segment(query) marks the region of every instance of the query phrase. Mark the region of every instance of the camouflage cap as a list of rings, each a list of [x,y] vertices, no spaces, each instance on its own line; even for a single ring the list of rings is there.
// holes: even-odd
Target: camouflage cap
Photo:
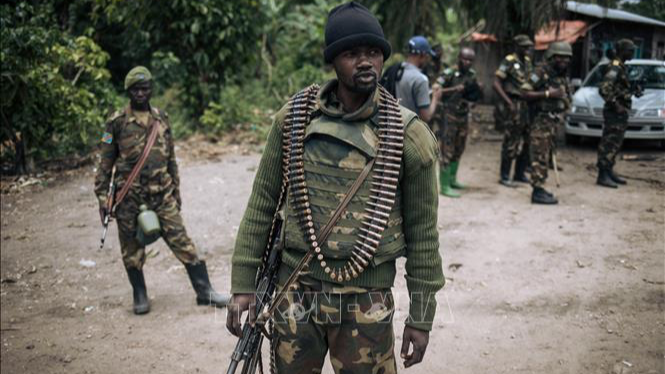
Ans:
[[[152,81],[152,76],[150,72],[146,67],[142,66],[137,66],[132,68],[129,72],[125,78],[124,85],[125,90],[129,89],[132,86],[137,83],[141,82]]]
[[[526,35],[524,34],[518,34],[520,35],[516,35],[513,39],[513,41],[516,45],[524,47],[529,47],[534,45],[533,41]]]
[[[616,42],[616,49],[619,50],[623,50],[621,51],[632,49],[633,51],[636,47],[636,46],[632,40],[623,38]]]

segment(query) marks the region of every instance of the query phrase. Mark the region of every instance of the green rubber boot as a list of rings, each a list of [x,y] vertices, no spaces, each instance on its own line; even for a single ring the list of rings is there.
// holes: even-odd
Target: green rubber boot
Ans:
[[[457,189],[462,190],[466,188],[466,186],[458,182],[457,178],[457,174],[459,166],[459,161],[455,162],[451,162],[450,166],[451,170],[451,181],[450,185],[455,189]]]
[[[449,167],[440,169],[440,194],[448,197],[455,198],[459,198],[460,194],[453,189],[450,184],[451,182],[451,173],[452,169],[449,165]]]

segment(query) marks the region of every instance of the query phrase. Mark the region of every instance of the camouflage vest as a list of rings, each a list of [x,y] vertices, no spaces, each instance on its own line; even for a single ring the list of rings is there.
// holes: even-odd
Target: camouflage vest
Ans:
[[[534,106],[537,112],[558,113],[562,113],[566,111],[570,108],[570,92],[568,82],[565,76],[557,74],[549,65],[546,64],[539,67],[535,70],[530,79],[535,90],[542,91],[553,88],[563,88],[566,92],[566,97],[562,99],[546,98],[539,100],[534,103]]]
[[[378,141],[377,129],[378,123],[377,113],[365,120],[349,121],[329,116],[317,110],[305,130],[304,151],[303,159],[313,223],[317,232],[327,223],[340,201],[366,164],[376,156]],[[325,245],[320,246],[322,253],[327,259],[349,260],[361,232],[363,214],[370,200],[371,178],[368,178],[351,201],[345,213],[334,228]],[[402,226],[401,199],[401,191],[398,184],[397,194],[377,251],[371,262],[375,266],[404,255],[406,247]],[[285,199],[284,213],[285,221],[285,247],[305,253],[310,247],[306,241],[298,217],[298,212],[293,206],[292,199]],[[417,115],[401,107],[402,117],[405,125],[411,122]]]
[[[520,88],[527,80],[533,69],[531,59],[526,55],[523,63],[516,54],[510,54],[500,63],[498,70],[506,77],[502,82],[504,91],[510,96],[520,96]]]

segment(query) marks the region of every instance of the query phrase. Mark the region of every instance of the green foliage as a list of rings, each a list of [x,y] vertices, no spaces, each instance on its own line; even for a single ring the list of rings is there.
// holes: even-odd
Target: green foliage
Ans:
[[[105,116],[117,103],[117,97],[109,84],[110,72],[104,68],[110,56],[87,36],[74,37],[59,29],[50,3],[32,5],[26,2],[21,2],[13,6],[5,4],[0,7],[1,45],[0,59],[2,66],[0,110],[3,130],[1,134],[3,165],[10,158],[14,160],[15,168],[21,172],[31,168],[32,162],[73,153],[84,153],[95,143]]]
[[[204,132],[219,134],[231,129],[248,128],[266,128],[271,122],[271,116],[297,91],[313,83],[322,83],[333,76],[331,72],[326,73],[322,53],[324,46],[324,29],[327,13],[337,2],[317,0],[310,4],[296,5],[270,0],[263,0],[262,4],[263,18],[267,20],[261,31],[261,63],[258,69],[251,65],[238,75],[246,77],[256,73],[255,79],[236,79],[220,89],[219,101],[211,101],[200,120]]]
[[[262,23],[262,15],[258,1],[228,1],[206,0],[191,1],[181,0],[161,1],[139,0],[133,1],[111,0],[95,0],[94,14],[100,21],[96,28],[101,31],[107,28],[122,30],[107,36],[101,35],[103,45],[123,45],[119,53],[129,64],[121,67],[125,73],[133,65],[149,62],[157,67],[156,80],[166,86],[177,85],[181,88],[182,101],[189,116],[194,119],[201,115],[207,104],[219,100],[218,89],[227,79],[232,77],[255,58],[259,40],[258,36]]]

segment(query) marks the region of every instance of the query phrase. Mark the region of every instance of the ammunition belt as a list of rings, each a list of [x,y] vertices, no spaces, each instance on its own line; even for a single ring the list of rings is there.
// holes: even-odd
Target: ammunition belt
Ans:
[[[313,85],[296,94],[289,103],[284,125],[283,148],[283,170],[284,176],[283,189],[288,184],[290,198],[307,242],[311,247],[325,272],[333,280],[339,282],[356,278],[368,267],[379,247],[383,232],[388,224],[388,219],[396,198],[403,151],[404,135],[404,126],[398,103],[383,87],[379,87],[380,93],[378,134],[379,140],[376,161],[371,172],[371,186],[369,198],[362,222],[362,226],[350,258],[342,268],[331,268],[325,260],[314,226],[304,167],[304,146],[305,130],[311,119],[319,89],[318,85]]]

